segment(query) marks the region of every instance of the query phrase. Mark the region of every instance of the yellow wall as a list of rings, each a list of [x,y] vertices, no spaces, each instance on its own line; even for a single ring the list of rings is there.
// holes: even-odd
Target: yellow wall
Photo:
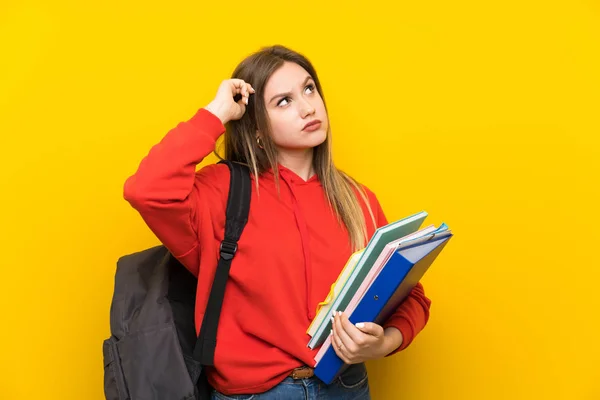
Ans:
[[[0,6],[0,66],[1,298],[0,399],[103,399],[101,341],[109,335],[108,314],[117,257],[158,243],[135,212],[122,199],[122,184],[148,150],[166,131],[211,100],[219,84],[245,55],[264,44],[281,43],[306,53],[319,70],[329,104],[339,165],[371,187],[378,195],[390,220],[425,208],[430,223],[448,222],[456,236],[422,282],[433,301],[431,322],[410,348],[396,356],[369,364],[374,399],[600,399],[599,294],[600,197],[598,186],[600,151],[600,8],[596,1],[486,1],[374,2],[210,2],[134,2],[106,1],[93,6],[73,1],[7,1]]]

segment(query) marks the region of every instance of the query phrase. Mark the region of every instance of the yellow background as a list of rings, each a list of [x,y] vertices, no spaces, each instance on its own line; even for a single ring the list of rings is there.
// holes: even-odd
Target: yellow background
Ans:
[[[3,1],[0,7],[0,115],[1,303],[0,399],[103,399],[102,340],[109,336],[108,320],[116,258],[158,243],[139,217],[122,198],[122,185],[151,146],[179,121],[186,119],[212,99],[219,84],[244,56],[264,45],[281,43],[304,53],[316,64],[328,102],[338,165],[372,188],[378,195],[390,220],[424,209],[430,213],[427,223],[448,223],[456,235],[422,282],[433,301],[429,325],[405,352],[369,364],[373,399],[600,399],[599,289],[600,199],[598,185],[600,169],[600,4],[596,1],[536,1],[320,2],[185,2],[107,1],[92,5],[73,1]]]

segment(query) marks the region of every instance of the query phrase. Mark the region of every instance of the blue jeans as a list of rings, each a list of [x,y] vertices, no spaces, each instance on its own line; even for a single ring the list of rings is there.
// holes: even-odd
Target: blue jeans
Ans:
[[[370,396],[367,372],[364,363],[351,365],[337,378],[328,386],[315,376],[310,378],[293,380],[290,376],[286,378],[280,383],[266,392],[255,394],[231,395],[225,395],[217,391],[213,390],[211,400],[321,400],[370,400]]]

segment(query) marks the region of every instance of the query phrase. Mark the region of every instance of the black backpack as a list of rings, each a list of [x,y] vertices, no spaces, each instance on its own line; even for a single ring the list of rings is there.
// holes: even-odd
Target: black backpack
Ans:
[[[203,366],[213,365],[218,323],[227,280],[232,260],[237,250],[237,243],[246,224],[250,205],[251,182],[248,168],[236,163],[221,161],[229,166],[231,174],[230,185],[226,214],[225,238],[220,247],[220,258],[199,334],[196,338],[194,315],[197,280],[164,246],[158,246],[122,257],[117,262],[114,292],[110,309],[110,322],[111,336],[103,342],[104,371],[104,390],[106,400],[209,400],[211,388],[203,372]]]

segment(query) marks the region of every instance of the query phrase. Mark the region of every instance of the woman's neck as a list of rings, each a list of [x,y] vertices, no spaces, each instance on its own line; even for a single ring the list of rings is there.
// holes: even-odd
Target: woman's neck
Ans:
[[[280,152],[279,157],[279,163],[293,172],[306,181],[312,177],[315,173],[313,162],[313,158],[314,150],[312,149],[305,150],[291,151]]]

